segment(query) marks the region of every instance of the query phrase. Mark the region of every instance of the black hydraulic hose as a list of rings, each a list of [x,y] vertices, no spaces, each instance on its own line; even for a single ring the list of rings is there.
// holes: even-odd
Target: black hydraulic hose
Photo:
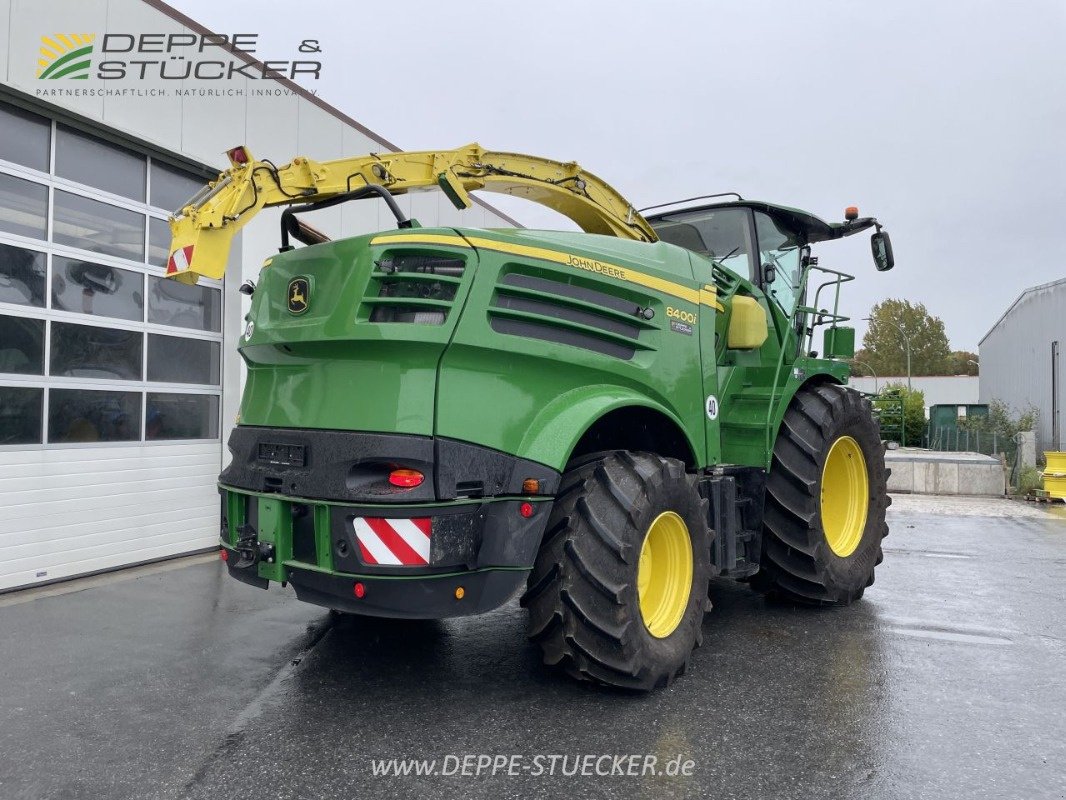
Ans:
[[[299,223],[295,218],[295,214],[308,212],[337,205],[352,200],[363,199],[370,196],[375,195],[384,200],[395,217],[399,228],[411,228],[411,223],[397,203],[393,195],[383,186],[375,184],[369,184],[355,190],[318,202],[312,203],[296,208],[288,208],[282,213],[281,222],[281,230],[282,250],[288,249],[290,245],[289,239],[290,235],[300,241],[300,228]]]

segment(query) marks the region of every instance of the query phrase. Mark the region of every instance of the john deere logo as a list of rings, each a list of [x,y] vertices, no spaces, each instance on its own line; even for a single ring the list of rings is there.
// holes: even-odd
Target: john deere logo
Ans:
[[[293,314],[302,314],[307,310],[309,303],[309,282],[307,278],[303,277],[298,277],[291,280],[288,286],[288,310]]]
[[[38,79],[88,79],[90,75],[91,59],[95,34],[62,34],[42,35],[37,74]]]

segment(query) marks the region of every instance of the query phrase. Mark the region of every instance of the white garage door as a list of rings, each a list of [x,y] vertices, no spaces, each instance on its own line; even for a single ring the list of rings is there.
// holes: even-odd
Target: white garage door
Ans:
[[[138,151],[106,140],[106,132],[81,130],[27,111],[0,97],[0,590],[141,562],[211,546],[218,538],[218,502],[214,487],[221,460],[220,426],[223,292],[219,283],[189,287],[161,278],[169,244],[166,213],[190,197],[203,180]]]

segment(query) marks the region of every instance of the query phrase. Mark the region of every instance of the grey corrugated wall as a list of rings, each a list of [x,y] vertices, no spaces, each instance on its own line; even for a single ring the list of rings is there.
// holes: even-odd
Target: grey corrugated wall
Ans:
[[[1063,372],[1066,368],[1066,278],[1026,290],[980,342],[980,402],[985,403],[998,399],[1020,410],[1032,404],[1038,411],[1037,442],[1038,451],[1066,447],[1066,412],[1061,408],[1066,401],[1066,383],[1063,379]],[[1058,381],[1060,442],[1053,442],[1052,397],[1052,346],[1057,341],[1060,347]]]

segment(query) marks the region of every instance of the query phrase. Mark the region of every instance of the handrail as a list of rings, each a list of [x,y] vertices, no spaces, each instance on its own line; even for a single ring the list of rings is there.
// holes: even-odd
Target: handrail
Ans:
[[[850,317],[838,314],[841,284],[855,280],[855,276],[850,274],[809,263],[804,267],[800,283],[795,292],[796,298],[805,296],[811,272],[815,271],[836,277],[820,284],[815,293],[815,306],[801,305],[797,304],[789,315],[789,328],[794,329],[797,315],[815,314],[816,320],[808,327],[804,321],[803,332],[797,335],[797,350],[806,342],[808,346],[804,352],[809,352],[813,344],[814,328],[827,322],[837,323],[847,321]],[[772,449],[771,422],[777,399],[777,392],[785,357],[785,341],[780,348],[767,410],[765,429],[766,434],[767,470],[772,459]],[[822,290],[829,286],[835,286],[835,295],[832,313],[817,309]]]

